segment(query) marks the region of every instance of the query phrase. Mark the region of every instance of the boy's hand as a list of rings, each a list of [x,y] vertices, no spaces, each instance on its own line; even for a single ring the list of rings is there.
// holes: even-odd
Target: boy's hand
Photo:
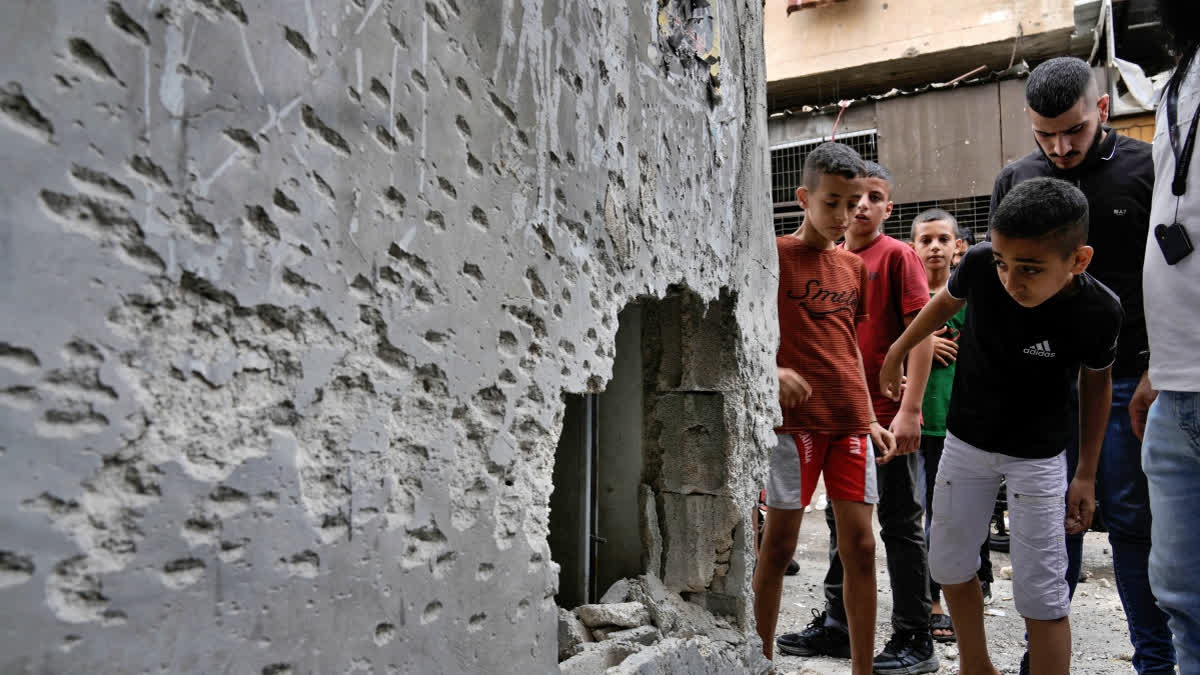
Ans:
[[[1130,401],[1128,408],[1131,420],[1132,430],[1139,441],[1143,440],[1149,408],[1158,395],[1158,391],[1152,388],[1147,373],[1143,374]]]
[[[946,366],[956,361],[958,348],[957,342],[957,338],[952,339],[941,337],[949,331],[949,326],[944,326],[933,333],[934,351],[934,357],[941,365]]]
[[[889,348],[880,371],[880,392],[886,397],[896,401],[900,400],[902,393],[903,373],[902,368],[903,356],[898,356]]]
[[[897,447],[897,455],[903,455],[910,454],[917,451],[920,447],[921,431],[919,415],[901,410],[894,418],[889,429],[894,436]]]
[[[1084,532],[1090,528],[1095,509],[1095,480],[1076,476],[1071,482],[1068,490],[1067,501],[1067,512],[1065,522],[1066,531],[1070,534],[1078,534]]]
[[[880,465],[890,462],[893,458],[899,454],[897,449],[896,440],[892,432],[884,428],[877,422],[872,422],[870,429],[870,436],[876,448],[883,451],[883,454],[875,459],[876,463]]]
[[[812,389],[808,382],[793,369],[777,367],[780,392],[780,402],[783,407],[788,408],[798,406],[808,400],[812,393]]]

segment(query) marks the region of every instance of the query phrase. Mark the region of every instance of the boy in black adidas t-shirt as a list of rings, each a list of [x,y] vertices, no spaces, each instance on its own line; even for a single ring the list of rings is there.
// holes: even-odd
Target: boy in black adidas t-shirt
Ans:
[[[1064,574],[1066,567],[1065,531],[1080,532],[1089,527],[1094,509],[1095,474],[1111,401],[1111,368],[1123,315],[1118,297],[1085,272],[1093,253],[1087,244],[1088,204],[1084,194],[1066,181],[1041,177],[1020,183],[1007,194],[992,217],[991,241],[970,248],[943,291],[936,295],[890,348],[881,372],[881,390],[898,396],[902,364],[908,351],[967,305],[948,417],[946,443],[935,484],[929,559],[931,576],[943,587],[959,642],[961,673],[993,675],[984,632],[982,595],[975,575],[1001,477],[1008,486],[1015,606],[1025,619],[1030,641],[1031,672],[1068,675],[1070,658],[1069,596]],[[1080,459],[1065,506],[1067,425],[1071,382],[1079,378]]]

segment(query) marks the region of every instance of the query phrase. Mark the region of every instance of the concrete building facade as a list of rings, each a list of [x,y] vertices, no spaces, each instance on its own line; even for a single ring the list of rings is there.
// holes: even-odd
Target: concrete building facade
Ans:
[[[0,672],[494,673],[556,672],[560,656],[585,656],[573,673],[620,664],[628,672],[762,672],[749,614],[749,514],[776,419],[775,249],[768,230],[762,4],[756,0],[405,2],[374,0],[116,0],[107,3],[19,0],[0,8],[0,163],[6,183],[0,194],[0,565]],[[656,607],[638,641],[559,654],[561,610],[592,600],[614,580],[640,575],[623,597]],[[557,494],[591,513],[550,509]],[[555,602],[568,581],[577,598]]]

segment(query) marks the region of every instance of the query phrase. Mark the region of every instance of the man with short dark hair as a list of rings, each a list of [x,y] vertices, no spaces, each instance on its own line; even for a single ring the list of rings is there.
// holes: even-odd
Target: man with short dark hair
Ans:
[[[1125,315],[1113,371],[1113,401],[1095,485],[1103,521],[1108,528],[1117,585],[1125,610],[1134,651],[1133,664],[1140,674],[1174,671],[1175,659],[1165,615],[1156,605],[1147,574],[1151,521],[1146,479],[1141,467],[1141,447],[1130,425],[1129,404],[1138,381],[1146,369],[1147,336],[1142,293],[1142,260],[1145,252],[1154,175],[1150,144],[1120,135],[1105,125],[1109,114],[1109,95],[1100,93],[1088,63],[1070,56],[1047,60],[1032,71],[1026,86],[1026,102],[1038,149],[1003,169],[996,179],[991,203],[993,212],[1012,187],[1030,178],[1057,177],[1077,185],[1088,199],[1091,220],[1088,242],[1096,254],[1087,271],[1119,296]],[[1067,537],[1068,561],[1067,580],[1072,596],[1079,576],[1082,554],[1082,533]],[[1078,420],[1072,415],[1065,422],[1073,433],[1067,449],[1068,477],[1074,474],[1078,458]],[[1022,663],[1022,672],[1027,672],[1027,657]]]

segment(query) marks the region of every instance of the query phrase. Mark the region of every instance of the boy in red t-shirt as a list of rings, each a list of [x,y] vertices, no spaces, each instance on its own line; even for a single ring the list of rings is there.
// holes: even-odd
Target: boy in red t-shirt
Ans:
[[[797,200],[805,209],[804,222],[795,233],[777,238],[780,268],[778,302],[781,339],[777,360],[783,424],[776,429],[777,443],[771,453],[766,500],[768,513],[754,576],[754,613],[765,656],[771,659],[784,574],[794,552],[802,518],[822,471],[835,512],[845,565],[845,588],[853,674],[871,674],[876,602],[874,567],[875,544],[870,520],[876,501],[875,464],[889,461],[896,453],[895,437],[875,419],[855,326],[866,317],[867,270],[859,257],[834,245],[848,229],[864,189],[862,160],[849,146],[828,142],[813,150],[804,162],[803,185],[796,190]],[[882,451],[883,457],[875,459],[870,440]]]
[[[861,258],[868,273],[867,311],[869,318],[858,327],[858,338],[874,409],[880,423],[895,433],[899,457],[878,469],[878,512],[893,597],[892,636],[874,661],[875,675],[911,675],[934,672],[940,667],[930,632],[931,607],[924,530],[924,511],[919,496],[918,461],[921,433],[921,407],[933,353],[932,340],[925,340],[909,355],[906,390],[901,401],[890,400],[877,389],[878,374],[889,346],[930,299],[923,264],[910,246],[882,233],[881,227],[892,211],[890,172],[875,162],[866,162],[863,194],[845,236],[845,248]],[[846,630],[847,612],[843,594],[843,565],[836,553],[840,543],[833,510],[825,512],[831,531],[831,562],[825,581],[826,612],[817,616],[805,631],[780,635],[776,642],[782,653],[801,656],[848,656],[850,642]]]

